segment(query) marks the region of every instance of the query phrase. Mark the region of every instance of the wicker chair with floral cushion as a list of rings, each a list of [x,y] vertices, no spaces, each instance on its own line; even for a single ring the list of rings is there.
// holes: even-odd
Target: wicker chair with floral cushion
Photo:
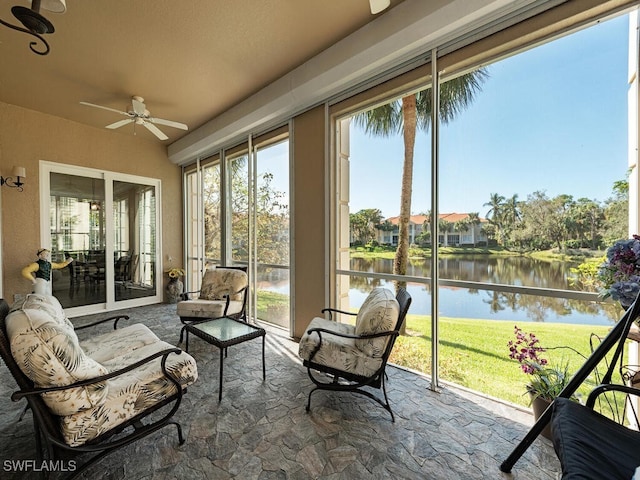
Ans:
[[[205,271],[199,291],[189,292],[181,294],[182,300],[177,303],[177,313],[181,321],[185,325],[189,323],[227,316],[247,322],[246,309],[248,284],[247,267],[240,266],[238,267],[217,267],[209,268]],[[180,342],[183,342],[184,326],[180,335]]]
[[[411,297],[404,288],[400,288],[395,298],[390,290],[383,288],[376,288],[367,297],[357,314],[330,308],[322,309],[323,313],[329,313],[329,320],[318,316],[311,321],[299,344],[299,354],[308,370],[308,375],[316,386],[309,393],[306,411],[310,410],[311,395],[318,390],[348,391],[364,395],[372,399],[384,407],[395,421],[387,396],[385,384],[387,361],[411,303]],[[356,316],[355,325],[336,322],[333,313]],[[382,389],[384,400],[363,388],[370,387]]]
[[[25,398],[33,415],[38,465],[44,460],[53,461],[69,458],[70,454],[92,453],[82,465],[77,464],[70,478],[77,476],[93,463],[114,450],[137,440],[170,424],[176,426],[180,445],[185,442],[180,425],[171,419],[180,405],[183,393],[197,378],[197,365],[192,357],[160,339],[144,325],[136,324],[116,330],[118,321],[128,316],[116,316],[81,328],[89,327],[114,319],[114,330],[80,343],[73,325],[67,318],[58,300],[52,296],[31,294],[11,307],[0,298],[0,354],[20,388],[10,397],[15,401]]]

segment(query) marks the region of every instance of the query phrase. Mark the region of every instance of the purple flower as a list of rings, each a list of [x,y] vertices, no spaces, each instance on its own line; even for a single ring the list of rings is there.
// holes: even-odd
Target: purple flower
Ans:
[[[634,301],[640,290],[640,235],[633,235],[633,238],[626,240],[619,240],[607,250],[606,260],[600,267],[598,273],[598,277],[604,288],[602,294],[604,298],[611,296],[613,299],[628,304]]]
[[[539,339],[532,333],[525,333],[516,325],[514,328],[515,340],[508,341],[509,353],[509,358],[514,359],[518,361],[523,372],[527,374],[533,374],[541,369],[541,367],[547,365],[547,359],[539,357],[539,354],[546,351],[544,348],[539,345]]]

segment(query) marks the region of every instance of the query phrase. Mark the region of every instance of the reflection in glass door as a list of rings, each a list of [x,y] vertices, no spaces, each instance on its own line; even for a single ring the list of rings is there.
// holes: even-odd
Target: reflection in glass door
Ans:
[[[143,297],[154,296],[156,292],[156,199],[154,186],[118,181],[114,181],[113,186],[114,278],[115,301],[119,301]]]
[[[51,242],[51,259],[52,263],[63,262],[65,258],[71,257],[75,260],[66,267],[52,272],[52,294],[57,297],[65,308],[106,302],[105,277],[105,247],[106,243],[104,213],[104,180],[100,178],[92,178],[51,172],[50,177],[50,213],[49,218]]]
[[[159,182],[155,180],[54,164],[44,163],[42,189],[48,193],[48,205],[43,203],[43,211],[48,211],[48,239],[45,233],[42,239],[42,246],[51,249],[51,262],[60,262],[69,257],[75,259],[69,266],[52,271],[52,291],[65,309],[79,307],[77,312],[87,313],[113,307],[115,302],[125,302],[129,306],[147,304],[160,299],[157,270],[158,266],[157,239],[158,221],[156,209]]]

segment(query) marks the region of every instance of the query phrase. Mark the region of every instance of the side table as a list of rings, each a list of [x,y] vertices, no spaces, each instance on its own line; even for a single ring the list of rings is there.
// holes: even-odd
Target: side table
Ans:
[[[219,402],[222,397],[223,375],[223,361],[229,346],[235,345],[255,338],[262,337],[262,359],[263,381],[266,379],[265,358],[265,338],[266,332],[264,329],[236,319],[227,317],[218,318],[205,320],[188,324],[184,326],[186,333],[185,350],[188,354],[189,348],[189,333],[194,335],[217,347],[220,351],[219,384]]]

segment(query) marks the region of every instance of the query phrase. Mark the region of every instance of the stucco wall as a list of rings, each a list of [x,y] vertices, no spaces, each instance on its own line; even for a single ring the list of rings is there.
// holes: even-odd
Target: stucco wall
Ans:
[[[294,165],[293,169],[294,183],[293,199],[294,211],[293,234],[292,239],[294,243],[294,325],[292,335],[299,338],[313,317],[322,315],[321,310],[325,307],[327,286],[325,271],[326,266],[325,247],[325,120],[323,107],[318,107],[294,118]]]
[[[10,176],[13,165],[26,167],[27,175],[23,192],[4,186],[0,188],[2,212],[2,239],[3,290],[0,294],[11,303],[14,293],[28,293],[31,288],[28,281],[21,277],[20,269],[35,260],[35,253],[40,246],[39,197],[39,164],[40,160],[100,169],[160,179],[162,192],[162,257],[182,258],[181,169],[167,160],[166,145],[160,141],[148,140],[142,135],[135,136],[130,132],[116,132],[87,126],[52,116],[0,102],[0,176]]]

